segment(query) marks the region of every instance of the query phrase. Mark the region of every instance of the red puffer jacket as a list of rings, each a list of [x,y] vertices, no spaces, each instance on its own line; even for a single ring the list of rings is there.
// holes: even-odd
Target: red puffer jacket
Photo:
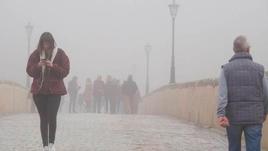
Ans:
[[[27,69],[26,70],[29,76],[33,77],[33,83],[32,81],[31,91],[34,95],[37,94],[44,94],[49,95],[47,94],[56,95],[63,95],[67,94],[66,87],[65,87],[63,79],[69,74],[70,68],[69,58],[68,57],[62,49],[58,49],[58,51],[54,59],[52,68],[45,70],[44,82],[41,88],[42,74],[42,67],[39,67],[38,64],[40,61],[40,51],[36,50],[33,52],[29,58],[27,65]]]

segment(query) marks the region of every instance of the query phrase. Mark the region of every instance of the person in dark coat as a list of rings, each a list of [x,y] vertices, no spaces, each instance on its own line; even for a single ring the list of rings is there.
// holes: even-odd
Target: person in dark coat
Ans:
[[[104,90],[105,106],[105,112],[108,113],[109,111],[109,106],[111,106],[111,102],[113,99],[113,83],[112,78],[109,74],[109,77],[108,75],[104,86]]]
[[[99,77],[94,81],[93,88],[93,97],[94,101],[93,99],[94,103],[93,101],[94,112],[96,113],[100,113],[101,111],[101,104],[104,97],[104,91],[105,85],[104,81],[103,81],[101,76],[97,76]]]
[[[41,35],[37,49],[31,54],[28,61],[26,70],[29,76],[33,77],[33,81],[31,87],[31,92],[33,95],[33,99],[37,108],[40,118],[40,126],[43,143],[44,150],[48,150],[53,151],[55,150],[54,144],[56,131],[57,120],[57,114],[61,100],[61,96],[67,94],[67,92],[63,80],[69,73],[70,69],[69,61],[68,57],[62,49],[56,47],[55,41],[51,33],[46,32]]]
[[[80,87],[78,84],[78,79],[75,75],[70,82],[68,84],[68,89],[70,101],[69,104],[70,102],[69,107],[69,112],[71,113],[75,113],[76,111],[76,105],[78,94]]]
[[[120,80],[114,79],[115,85],[115,89],[114,87],[115,91],[115,113],[120,113],[121,109],[120,107],[122,98],[122,92],[120,82]]]
[[[117,80],[110,77],[109,77],[105,85],[105,97],[110,106],[110,112],[111,114],[115,114],[117,111],[118,104],[119,98],[119,93],[118,95],[119,88]]]
[[[91,112],[92,110],[92,106],[93,102],[92,104],[93,93],[92,95],[93,91],[92,82],[90,78],[89,77],[86,81],[85,89],[83,93],[84,99],[86,104],[86,108],[87,112]]]
[[[124,109],[127,114],[133,114],[137,113],[137,105],[138,103],[136,99],[136,96],[138,92],[138,88],[136,83],[137,82],[133,81],[132,75],[131,74],[128,78],[128,80],[123,83],[122,88],[122,92],[124,104]]]

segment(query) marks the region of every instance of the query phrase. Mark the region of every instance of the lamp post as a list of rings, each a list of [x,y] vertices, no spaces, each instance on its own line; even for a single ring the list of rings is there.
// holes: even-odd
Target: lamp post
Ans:
[[[27,50],[28,48],[27,52],[28,50],[27,55],[29,57],[30,53],[31,49],[30,51],[31,47],[30,49],[31,44],[30,46],[31,42],[32,32],[34,27],[32,26],[30,22],[25,26],[27,37]],[[29,88],[30,86],[30,78],[27,74],[26,81],[26,88]]]
[[[176,2],[177,1],[173,0],[173,3],[169,5],[170,12],[172,19],[172,51],[171,62],[170,77],[170,84],[172,84],[176,83],[176,78],[175,80],[176,75],[175,68],[175,21],[177,14],[177,13],[179,6]]]
[[[152,47],[150,44],[146,44],[144,48],[145,49],[146,57],[146,79],[145,92],[146,96],[149,92],[149,80],[150,82],[149,77],[149,64],[150,54]]]

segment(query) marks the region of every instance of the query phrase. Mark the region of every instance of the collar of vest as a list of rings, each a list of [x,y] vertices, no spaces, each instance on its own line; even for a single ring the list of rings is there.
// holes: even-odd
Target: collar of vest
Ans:
[[[246,52],[241,52],[237,53],[234,55],[233,56],[229,61],[230,62],[237,59],[246,59],[253,60],[252,56],[248,53]]]

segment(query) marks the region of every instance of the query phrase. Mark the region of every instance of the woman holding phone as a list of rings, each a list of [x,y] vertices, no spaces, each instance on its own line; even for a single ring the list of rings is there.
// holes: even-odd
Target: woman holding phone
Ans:
[[[54,146],[56,130],[57,122],[57,114],[61,100],[61,96],[67,93],[63,80],[69,73],[70,68],[69,61],[68,57],[62,49],[56,47],[55,41],[51,33],[46,32],[41,35],[37,49],[31,54],[28,61],[26,70],[29,76],[33,77],[33,82],[31,88],[31,92],[33,95],[33,99],[38,111],[40,118],[40,127],[44,151],[55,151],[55,146]]]

